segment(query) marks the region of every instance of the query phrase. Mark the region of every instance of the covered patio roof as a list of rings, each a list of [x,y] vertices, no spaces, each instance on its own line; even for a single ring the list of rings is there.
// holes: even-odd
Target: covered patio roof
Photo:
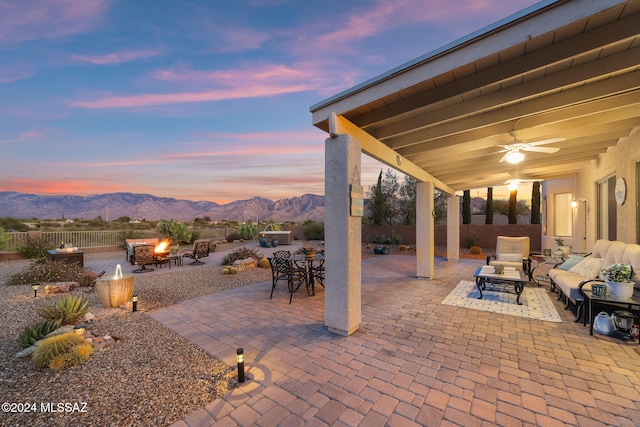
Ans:
[[[640,124],[640,0],[546,0],[486,28],[319,103],[311,107],[313,124],[331,135],[350,134],[361,140],[363,152],[422,181],[430,181],[447,193],[463,190],[502,185],[510,178],[541,180],[573,176]],[[556,141],[535,147],[559,147],[556,153],[524,151],[525,159],[517,166],[501,160],[505,153],[503,145],[549,141]]]

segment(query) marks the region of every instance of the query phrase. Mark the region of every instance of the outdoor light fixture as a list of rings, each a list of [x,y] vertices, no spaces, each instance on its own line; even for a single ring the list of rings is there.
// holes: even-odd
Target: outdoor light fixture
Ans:
[[[238,383],[242,383],[245,381],[244,368],[244,359],[243,348],[238,348],[236,352],[237,356],[238,379]]]
[[[514,191],[518,189],[518,181],[516,180],[511,180],[509,183],[507,188],[511,191]]]
[[[137,294],[133,294],[132,299],[132,311],[135,312],[137,311],[137,304],[138,298]]]
[[[571,203],[571,207],[573,208],[577,208],[577,202],[576,200],[572,200]]]
[[[39,288],[39,283],[35,283],[31,285],[31,289],[34,291],[34,299],[37,295],[37,292]]]
[[[506,155],[506,161],[512,164],[516,164],[520,162],[524,159],[524,154],[519,151],[518,149],[515,149],[511,151]]]

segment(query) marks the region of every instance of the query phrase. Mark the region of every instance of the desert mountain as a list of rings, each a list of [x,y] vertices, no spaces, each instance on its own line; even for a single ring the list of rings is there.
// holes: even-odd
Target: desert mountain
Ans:
[[[213,222],[225,219],[238,221],[271,219],[278,222],[289,221],[302,222],[308,219],[324,221],[324,196],[308,194],[298,197],[287,198],[274,201],[259,197],[222,204],[205,201],[197,202],[172,198],[157,197],[149,194],[117,193],[85,196],[52,196],[10,192],[0,192],[0,217],[11,217],[19,219],[37,218],[42,219],[78,218],[91,219],[99,217],[106,220],[113,220],[125,215],[132,219],[161,220],[175,219],[190,221],[197,217],[201,218],[208,216]]]

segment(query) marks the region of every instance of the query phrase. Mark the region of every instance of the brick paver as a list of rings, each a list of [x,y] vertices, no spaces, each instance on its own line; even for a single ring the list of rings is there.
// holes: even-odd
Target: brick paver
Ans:
[[[589,336],[589,328],[574,322],[573,314],[551,295],[563,322],[554,323],[442,305],[442,301],[460,280],[470,280],[479,262],[468,259],[457,262],[437,261],[435,280],[414,279],[415,257],[388,255],[363,260],[362,301],[362,326],[351,337],[334,335],[324,327],[324,290],[319,286],[313,298],[299,291],[289,306],[286,287],[278,287],[269,301],[270,283],[262,283],[202,297],[154,312],[151,316],[232,367],[235,363],[235,348],[244,347],[248,382],[173,425],[177,427],[277,425],[285,426],[482,425],[640,425],[640,380],[640,346],[601,336]]]

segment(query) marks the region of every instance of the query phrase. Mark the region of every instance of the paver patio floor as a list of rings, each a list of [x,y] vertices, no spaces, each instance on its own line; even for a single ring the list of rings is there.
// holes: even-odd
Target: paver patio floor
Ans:
[[[607,337],[589,336],[589,328],[573,322],[573,314],[551,295],[563,321],[556,323],[449,306],[440,303],[460,280],[470,280],[479,261],[462,259],[458,262],[436,261],[436,277],[432,280],[414,279],[415,256],[387,255],[363,260],[362,299],[362,326],[349,338],[329,333],[323,323],[324,292],[320,286],[313,298],[302,289],[295,293],[290,306],[285,284],[280,284],[269,301],[270,281],[202,297],[154,312],[151,316],[231,366],[235,365],[235,350],[243,346],[248,382],[179,422],[175,426],[385,426],[479,426],[483,425],[528,426],[640,426],[640,346],[622,343]]]

